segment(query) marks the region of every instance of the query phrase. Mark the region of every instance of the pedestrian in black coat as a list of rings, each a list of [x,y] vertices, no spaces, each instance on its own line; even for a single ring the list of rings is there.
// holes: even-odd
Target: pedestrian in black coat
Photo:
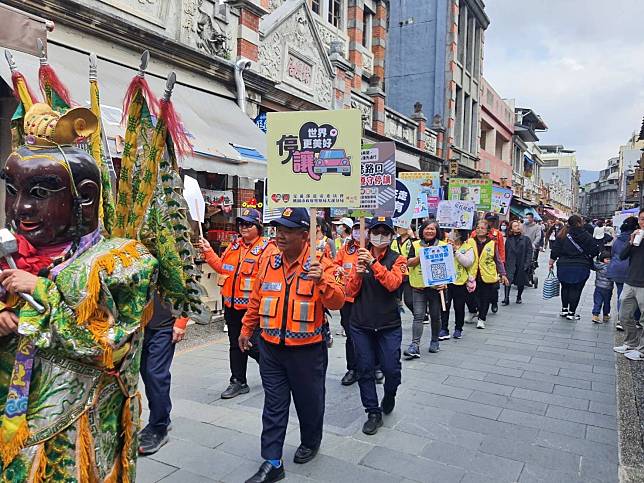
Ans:
[[[522,234],[522,224],[516,220],[511,223],[507,238],[505,243],[506,267],[507,276],[510,283],[504,287],[505,295],[502,305],[508,305],[512,283],[517,286],[517,293],[516,304],[522,304],[521,298],[524,288],[527,283],[527,273],[532,262],[533,247],[530,239]]]

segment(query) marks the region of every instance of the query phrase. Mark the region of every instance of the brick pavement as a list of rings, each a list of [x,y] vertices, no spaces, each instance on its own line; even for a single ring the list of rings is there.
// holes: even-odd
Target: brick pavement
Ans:
[[[429,325],[423,337],[423,358],[403,363],[403,380],[396,407],[376,436],[365,436],[360,430],[365,418],[360,402],[357,384],[347,388],[338,383],[344,372],[344,338],[337,336],[329,357],[324,441],[317,459],[303,466],[291,462],[300,438],[293,406],[284,455],[287,477],[290,482],[444,482],[612,482],[617,481],[617,446],[615,392],[615,358],[612,351],[614,331],[611,325],[594,326],[590,321],[593,284],[591,279],[584,290],[581,321],[574,323],[558,318],[559,300],[543,301],[540,290],[526,289],[523,305],[511,304],[488,318],[487,330],[478,330],[466,324],[464,339],[441,342],[441,353],[427,354]],[[250,393],[225,402],[218,397],[228,381],[227,340],[222,338],[177,355],[173,369],[173,427],[170,442],[155,455],[139,460],[137,482],[241,482],[254,473],[261,462],[259,447],[263,394],[256,364],[249,362]],[[409,312],[404,317],[404,345],[409,341],[411,319]],[[335,329],[339,324],[338,315],[331,321]]]

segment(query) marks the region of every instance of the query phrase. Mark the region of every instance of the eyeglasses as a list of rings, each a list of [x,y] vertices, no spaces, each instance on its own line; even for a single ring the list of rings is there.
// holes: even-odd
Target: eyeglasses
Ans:
[[[250,222],[244,221],[240,221],[238,224],[240,228],[251,228],[256,225],[255,224]]]

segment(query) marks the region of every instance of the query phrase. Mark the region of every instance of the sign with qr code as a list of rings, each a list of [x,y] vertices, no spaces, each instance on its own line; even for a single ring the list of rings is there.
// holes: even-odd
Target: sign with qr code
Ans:
[[[456,275],[453,250],[451,245],[438,245],[440,246],[422,247],[420,254],[421,267],[423,278],[424,286],[433,286],[453,283],[456,279]]]

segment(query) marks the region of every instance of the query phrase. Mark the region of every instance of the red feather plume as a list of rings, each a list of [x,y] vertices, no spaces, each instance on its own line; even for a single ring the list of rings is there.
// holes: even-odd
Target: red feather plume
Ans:
[[[68,90],[59,78],[51,65],[47,64],[39,66],[39,82],[41,91],[46,99],[46,91],[45,87],[49,86],[68,106],[72,107],[72,103],[71,96]]]
[[[193,153],[193,147],[191,142],[186,133],[182,122],[171,101],[163,99],[160,102],[160,113],[159,118],[167,125],[167,132],[174,142],[176,153],[180,158]]]
[[[18,89],[18,84],[19,80],[22,80],[33,103],[37,103],[38,99],[27,83],[26,79],[23,74],[17,71],[14,71],[11,76],[12,80],[14,96],[21,102],[22,102],[19,96]]]
[[[136,75],[132,80],[129,85],[124,98],[121,122],[123,124],[126,122],[130,106],[134,99],[136,93],[140,90],[148,106],[150,113],[154,115],[159,111],[159,104],[150,87],[146,80],[143,76]]]

